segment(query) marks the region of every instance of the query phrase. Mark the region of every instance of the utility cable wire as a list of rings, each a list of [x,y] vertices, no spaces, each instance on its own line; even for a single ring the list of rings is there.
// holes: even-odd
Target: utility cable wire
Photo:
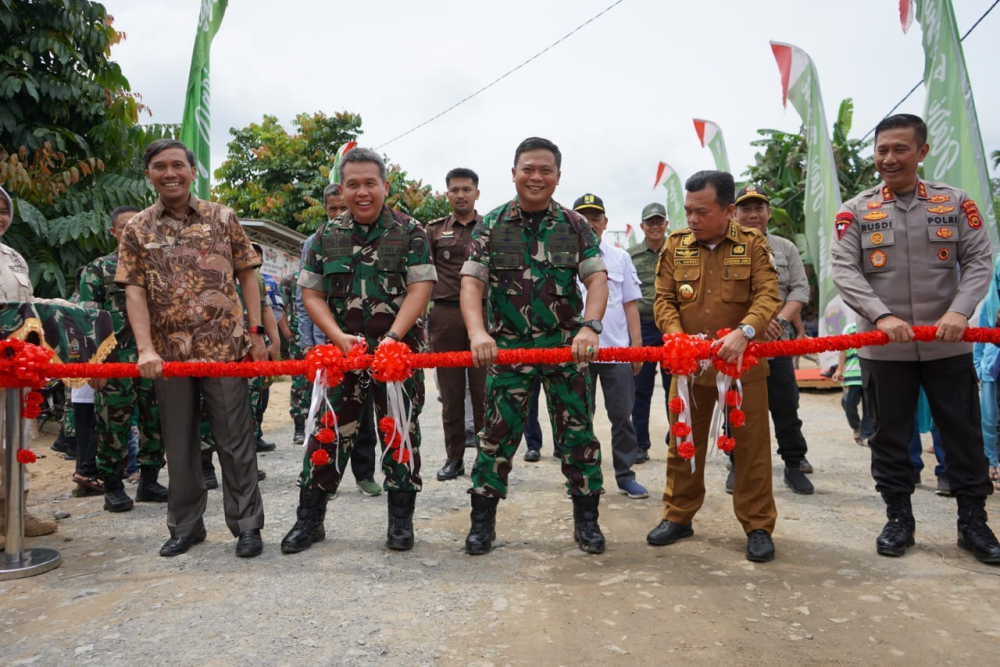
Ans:
[[[558,45],[623,2],[625,0],[616,0],[616,1],[545,48],[484,86],[432,117],[376,147],[377,151],[429,124],[482,93],[527,65]]]
[[[960,42],[963,42],[989,13],[1000,3],[1000,0],[994,0],[993,4],[979,18],[960,39]],[[921,78],[913,87],[884,117],[890,116],[925,82]],[[861,141],[867,139],[875,130],[874,126],[867,134],[862,137]]]

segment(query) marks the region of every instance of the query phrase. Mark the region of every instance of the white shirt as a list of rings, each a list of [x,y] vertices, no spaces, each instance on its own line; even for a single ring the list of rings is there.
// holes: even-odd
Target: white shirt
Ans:
[[[599,248],[608,273],[608,300],[606,312],[602,320],[603,330],[599,337],[600,347],[631,347],[631,340],[623,304],[641,300],[641,283],[631,258],[627,252],[602,239]],[[585,302],[587,292],[585,286],[580,282],[580,287]]]

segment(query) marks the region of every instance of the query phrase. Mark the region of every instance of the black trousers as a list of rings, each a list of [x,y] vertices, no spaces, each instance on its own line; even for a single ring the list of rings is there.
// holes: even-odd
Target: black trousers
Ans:
[[[940,432],[947,463],[945,472],[953,495],[984,497],[994,492],[988,476],[988,461],[984,452],[977,378],[973,363],[973,357],[971,353],[932,361],[880,361],[860,359],[865,397],[875,432],[869,440],[872,459],[871,469],[877,492],[904,493],[913,494],[913,467],[907,450],[913,435],[919,392],[921,386],[927,396],[933,419]]]
[[[797,468],[807,453],[807,444],[802,433],[802,421],[798,418],[799,390],[796,381],[793,356],[769,358],[770,374],[767,379],[769,411],[774,424],[775,436],[778,443],[778,453],[787,467]]]

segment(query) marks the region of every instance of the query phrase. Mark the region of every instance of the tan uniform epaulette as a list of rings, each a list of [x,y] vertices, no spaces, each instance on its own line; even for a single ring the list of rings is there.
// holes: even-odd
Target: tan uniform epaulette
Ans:
[[[443,222],[447,220],[450,216],[449,214],[449,216],[445,216],[428,222],[428,223],[425,224],[428,226]]]

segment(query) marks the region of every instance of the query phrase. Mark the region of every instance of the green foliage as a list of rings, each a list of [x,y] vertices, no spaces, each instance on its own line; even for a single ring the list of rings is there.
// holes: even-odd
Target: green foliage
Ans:
[[[144,207],[152,202],[153,194],[143,175],[141,152],[151,140],[178,133],[175,125],[138,125],[139,113],[148,112],[115,62],[109,61],[110,49],[126,37],[115,29],[103,5],[87,0],[0,0],[0,182],[11,194],[15,203],[14,221],[2,241],[19,251],[28,261],[37,296],[67,296],[72,290],[77,269],[114,246],[108,230],[110,213],[117,206],[128,204]]]
[[[289,134],[274,116],[265,115],[261,123],[253,123],[243,128],[232,128],[227,158],[215,173],[218,183],[213,190],[217,200],[231,207],[242,217],[268,219],[304,233],[310,232],[326,219],[322,198],[323,189],[329,184],[329,174],[337,148],[361,134],[361,116],[344,112],[329,117],[319,111],[314,114],[299,114],[292,122],[297,134]]]
[[[347,112],[329,116],[318,112],[313,114],[299,114],[292,122],[296,134],[289,134],[274,116],[265,115],[260,123],[253,123],[243,128],[232,128],[227,158],[215,173],[218,183],[213,190],[217,200],[231,207],[242,217],[268,219],[306,234],[312,232],[327,219],[322,194],[327,185],[337,149],[349,141],[357,139],[362,133],[360,116]],[[432,188],[421,181],[413,181],[399,166],[390,164],[388,170],[390,189],[387,204],[424,222],[448,214],[451,210],[444,195],[433,193]]]
[[[786,133],[771,129],[762,129],[757,133],[767,138],[756,140],[751,145],[762,147],[763,151],[755,154],[755,164],[749,166],[744,175],[748,176],[748,181],[764,187],[769,193],[772,203],[772,232],[790,239],[804,232],[804,191],[807,144],[801,129],[799,134]],[[852,125],[854,108],[852,99],[842,100],[833,129],[831,141],[842,199],[846,201],[877,182],[873,158],[861,156],[871,143],[848,138]]]

